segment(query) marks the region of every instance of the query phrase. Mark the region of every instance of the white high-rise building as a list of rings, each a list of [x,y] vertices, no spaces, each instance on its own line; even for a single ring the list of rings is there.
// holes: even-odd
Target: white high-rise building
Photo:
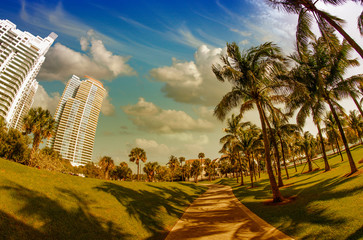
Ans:
[[[23,118],[28,112],[33,102],[35,93],[38,87],[38,83],[35,79],[45,58],[44,56],[58,35],[52,32],[49,36],[44,39],[38,36],[35,36],[28,32],[17,29],[15,24],[7,20],[0,20],[0,117],[4,118],[8,126],[20,130],[23,124]]]
[[[102,83],[90,77],[85,76],[86,80],[82,81],[74,74],[67,84],[60,100],[54,117],[57,123],[55,136],[48,141],[48,146],[59,152],[63,158],[69,160],[72,165],[75,166],[84,165],[91,162],[95,135],[100,111],[101,110],[102,102],[106,94],[106,91],[103,86]]]

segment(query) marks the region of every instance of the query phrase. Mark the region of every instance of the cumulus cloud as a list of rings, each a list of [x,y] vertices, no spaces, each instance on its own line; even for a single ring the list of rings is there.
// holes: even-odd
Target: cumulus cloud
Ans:
[[[106,49],[102,41],[94,37],[91,30],[90,32],[89,30],[87,38],[81,38],[80,42],[82,50],[86,52],[85,54],[75,51],[57,42],[53,47],[51,47],[46,56],[46,60],[43,64],[38,76],[38,79],[45,80],[57,80],[65,82],[74,74],[80,76],[88,75],[98,79],[111,80],[119,76],[131,75],[135,75],[136,73],[132,67],[127,63],[130,57],[115,55]]]
[[[207,131],[213,129],[214,124],[207,120],[199,118],[198,119],[194,119],[189,115],[183,111],[171,110],[166,110],[162,109],[151,102],[147,102],[144,98],[139,98],[138,103],[134,105],[130,105],[122,107],[123,111],[127,114],[135,125],[141,129],[149,132],[169,134],[174,133],[188,131]]]
[[[104,99],[102,103],[101,112],[103,114],[107,116],[111,116],[115,114],[115,108],[113,104],[112,106],[111,99],[108,94],[107,95]]]
[[[38,85],[38,88],[36,93],[34,97],[34,101],[32,107],[41,107],[44,109],[48,109],[53,116],[55,112],[59,101],[60,99],[60,94],[57,92],[51,93],[51,95],[48,95],[48,94],[43,87],[44,86]]]
[[[211,106],[215,105],[230,88],[228,84],[218,82],[211,69],[212,64],[220,63],[220,55],[225,53],[225,49],[217,48],[210,48],[205,45],[201,45],[194,55],[194,61],[179,61],[174,58],[173,57],[171,66],[164,66],[159,68],[155,68],[150,71],[150,76],[156,81],[166,83],[162,89],[166,96],[173,99],[178,102]]]

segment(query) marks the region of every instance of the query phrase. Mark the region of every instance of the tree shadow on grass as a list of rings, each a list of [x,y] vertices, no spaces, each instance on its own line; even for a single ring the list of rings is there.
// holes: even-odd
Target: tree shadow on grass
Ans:
[[[327,226],[325,229],[340,229],[351,220],[343,217],[338,217],[334,214],[332,214],[332,210],[325,206],[323,202],[329,200],[342,198],[360,193],[363,189],[361,186],[346,188],[339,190],[335,190],[339,185],[351,181],[354,177],[350,178],[338,179],[333,177],[328,179],[314,181],[314,184],[304,188],[304,183],[294,184],[285,189],[281,189],[282,195],[286,197],[297,195],[296,200],[286,205],[270,206],[263,205],[263,201],[252,201],[244,200],[252,197],[255,199],[268,199],[272,197],[272,194],[268,195],[265,189],[261,188],[254,191],[246,190],[235,187],[234,193],[242,202],[246,206],[260,217],[289,235],[295,235],[302,239],[326,239],[326,232],[313,230],[312,228],[305,229],[306,226],[315,225]],[[355,234],[361,234],[362,230],[358,230]],[[353,240],[355,235],[353,234]]]
[[[155,191],[140,190],[135,190],[116,184],[109,182],[104,182],[103,185],[96,187],[97,190],[103,191],[112,195],[125,207],[128,214],[133,217],[141,221],[143,227],[152,235],[147,239],[162,239],[166,237],[170,229],[166,229],[171,226],[165,226],[162,217],[163,213],[179,218],[182,216],[183,212],[182,208],[188,206],[193,201],[193,197],[188,196],[188,194],[177,188],[169,188],[157,186],[151,184],[147,184],[151,187],[155,189]],[[187,185],[193,188],[195,185]]]
[[[129,234],[124,233],[119,229],[115,228],[113,223],[109,221],[107,222],[97,218],[90,213],[87,201],[78,194],[66,189],[57,189],[61,192],[71,197],[78,206],[76,208],[66,209],[58,201],[48,198],[45,194],[29,189],[14,183],[10,186],[6,186],[0,187],[0,189],[10,191],[14,199],[20,203],[21,207],[16,216],[32,221],[38,226],[37,229],[24,223],[5,213],[0,214],[10,224],[15,224],[5,231],[6,225],[1,224],[0,232],[8,234],[4,239],[18,239],[19,234],[26,234],[25,239],[121,239],[129,237]]]

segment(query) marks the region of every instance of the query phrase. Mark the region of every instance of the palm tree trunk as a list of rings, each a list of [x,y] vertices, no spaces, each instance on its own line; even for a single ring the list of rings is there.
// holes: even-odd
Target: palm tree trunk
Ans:
[[[312,165],[308,151],[306,149],[305,153],[307,162],[308,162],[308,172],[311,172],[312,170]]]
[[[293,160],[295,171],[296,172],[297,172],[297,168],[295,158],[293,155]]]
[[[274,137],[272,137],[272,142],[275,149],[275,155],[277,167],[278,172],[277,170],[278,175],[277,173],[278,179],[278,187],[280,187],[284,186],[282,179],[281,170],[280,157],[278,147],[276,141],[275,142]]]
[[[347,41],[357,52],[361,57],[362,59],[363,57],[363,49],[344,31],[342,27],[338,24],[331,18],[328,15],[321,11],[317,9],[314,5],[310,4],[308,4],[305,0],[302,4],[308,9],[320,16],[324,19],[341,34]]]
[[[251,188],[255,187],[253,185],[253,176],[252,167],[251,160],[248,154],[247,157],[249,165],[250,174],[251,184]]]
[[[137,179],[139,182],[139,161],[137,164]]]
[[[341,159],[341,161],[344,161],[341,151],[338,138],[334,133],[335,137],[336,143],[339,155],[340,155]]]
[[[336,112],[331,102],[330,103],[330,99],[327,99],[327,101],[332,112],[339,129],[341,135],[342,141],[343,141],[350,166],[351,170],[351,174],[352,174],[357,171],[357,168],[354,161],[350,151],[348,143],[346,139],[344,131],[341,125],[340,121]],[[363,55],[362,53],[362,57],[363,59]]]
[[[259,102],[256,102],[260,118],[261,126],[262,128],[264,145],[265,155],[266,167],[268,174],[271,187],[273,196],[273,202],[282,202],[283,198],[280,192],[275,179],[272,168],[270,156],[270,144],[268,139],[266,127],[265,122],[265,115],[263,110]]]
[[[320,127],[320,124],[318,122],[316,123],[317,127],[319,136],[321,144],[322,150],[323,158],[325,165],[325,171],[329,171],[330,170],[330,166],[328,162],[325,150],[325,147],[323,138]]]
[[[285,170],[287,178],[288,180],[289,178],[289,176],[286,163],[285,159],[284,148],[282,140],[281,134],[278,134],[280,141],[281,148],[283,160]]]
[[[272,130],[270,124],[266,118],[265,119],[266,123],[269,129],[269,131],[271,135],[272,144],[275,150],[275,159],[277,167],[278,187],[280,187],[284,186],[282,179],[281,172],[280,157],[278,147],[274,134],[273,135]]]

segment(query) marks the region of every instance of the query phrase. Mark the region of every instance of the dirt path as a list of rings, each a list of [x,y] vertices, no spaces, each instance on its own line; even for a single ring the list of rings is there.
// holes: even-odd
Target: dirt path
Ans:
[[[254,239],[258,240],[271,239],[292,239],[269,224],[250,211],[247,207],[240,203],[233,193],[231,187],[220,185],[209,185],[209,189],[202,195],[193,202],[170,232],[166,239],[167,240],[190,239],[214,239],[218,240],[237,239]]]

